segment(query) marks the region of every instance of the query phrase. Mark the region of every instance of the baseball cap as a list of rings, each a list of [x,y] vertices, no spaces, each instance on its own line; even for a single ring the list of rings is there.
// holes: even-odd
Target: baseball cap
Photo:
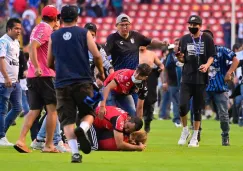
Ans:
[[[116,19],[116,24],[118,24],[122,22],[127,22],[131,23],[131,19],[128,15],[124,14],[120,14]]]
[[[96,25],[93,23],[88,23],[83,27],[85,28],[96,33],[97,29]]]
[[[57,17],[60,13],[55,6],[51,5],[49,5],[45,6],[42,10],[42,17],[45,16],[53,18]]]
[[[188,23],[191,23],[202,24],[202,20],[200,16],[195,15],[191,15],[188,20]]]
[[[80,9],[75,5],[66,5],[62,7],[61,12],[61,17],[64,22],[70,22],[75,21],[73,20],[77,18],[80,11]]]

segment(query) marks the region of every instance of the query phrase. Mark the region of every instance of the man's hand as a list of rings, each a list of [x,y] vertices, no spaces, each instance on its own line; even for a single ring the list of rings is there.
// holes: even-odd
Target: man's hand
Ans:
[[[198,68],[200,72],[205,73],[206,73],[209,67],[207,64],[203,64]]]
[[[113,68],[110,68],[109,70],[109,74],[111,74],[115,72]]]
[[[96,77],[98,78],[102,81],[106,80],[105,79],[105,74],[103,73],[98,73]]]
[[[35,75],[36,77],[40,77],[42,74],[42,70],[40,68],[36,68],[35,71]]]
[[[162,86],[163,91],[168,91],[168,84],[167,83],[163,83]]]
[[[175,54],[178,60],[179,61],[183,63],[184,63],[184,54],[180,52],[178,52]]]
[[[8,77],[6,77],[4,83],[6,88],[7,87],[12,87],[12,82],[10,78]]]
[[[227,84],[230,80],[231,82],[233,78],[231,74],[227,72],[224,78],[224,80]]]
[[[145,150],[146,146],[147,145],[143,144],[140,142],[138,146],[139,146],[139,150],[141,151]]]
[[[99,112],[98,115],[99,120],[100,119],[104,119],[104,115],[106,114],[106,110],[105,106],[100,106]]]
[[[97,85],[100,89],[103,85],[103,82],[98,78],[97,77],[96,82]]]

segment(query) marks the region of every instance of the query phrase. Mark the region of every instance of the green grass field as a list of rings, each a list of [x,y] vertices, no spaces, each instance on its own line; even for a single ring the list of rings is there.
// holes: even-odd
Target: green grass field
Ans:
[[[180,135],[181,129],[174,126],[171,121],[162,121],[156,120],[152,122],[152,129],[148,140],[147,149],[143,152],[93,152],[88,155],[83,155],[83,163],[79,164],[70,164],[70,154],[43,154],[39,151],[35,151],[29,154],[23,154],[17,153],[12,147],[0,148],[0,171],[25,171],[29,170],[38,171],[72,171],[76,170],[91,171],[171,171],[189,171],[193,170],[214,171],[243,171],[243,128],[238,127],[238,125],[231,125],[230,142],[232,146],[226,147],[221,147],[221,140],[219,122],[212,120],[203,121],[203,125],[202,140],[199,148],[189,148],[186,146],[178,146],[177,142]],[[15,142],[18,137],[22,123],[22,119],[18,119],[17,126],[11,127],[8,136],[9,142]]]

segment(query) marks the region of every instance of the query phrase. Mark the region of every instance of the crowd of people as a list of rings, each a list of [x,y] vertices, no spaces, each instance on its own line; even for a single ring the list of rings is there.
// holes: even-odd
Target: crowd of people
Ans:
[[[193,15],[188,18],[188,29],[190,33],[176,39],[173,43],[149,38],[131,29],[132,22],[129,16],[121,13],[116,19],[117,32],[110,34],[105,45],[101,46],[94,41],[98,30],[94,23],[87,23],[83,28],[76,26],[81,9],[75,5],[64,5],[60,11],[54,6],[46,5],[41,12],[42,21],[33,28],[28,29],[29,36],[25,38],[29,48],[28,52],[21,50],[18,39],[25,24],[19,18],[9,18],[6,23],[6,32],[0,39],[0,146],[13,146],[19,153],[31,153],[30,149],[26,143],[27,133],[31,132],[31,148],[40,150],[46,153],[53,153],[68,152],[72,153],[71,163],[82,163],[82,157],[79,150],[88,155],[92,150],[108,150],[143,151],[146,147],[147,135],[151,129],[151,123],[158,95],[156,87],[159,87],[160,105],[159,120],[170,119],[170,114],[171,101],[173,105],[173,117],[172,121],[176,127],[182,127],[182,132],[177,145],[185,145],[191,134],[187,122],[187,115],[190,110],[193,133],[187,147],[199,147],[202,115],[208,116],[210,108],[214,110],[219,119],[223,146],[229,146],[230,115],[228,109],[235,108],[235,115],[242,116],[241,104],[243,88],[241,84],[229,87],[232,83],[237,82],[234,71],[239,78],[241,71],[235,71],[243,63],[239,59],[243,52],[242,45],[234,45],[233,50],[214,44],[213,33],[209,30],[202,30],[203,20],[200,16]],[[9,142],[6,135],[10,126],[22,112],[24,116],[23,126],[15,145]],[[162,49],[162,56],[158,57],[153,51],[148,49],[152,47]],[[232,89],[233,104],[232,105],[227,92]],[[144,124],[144,131],[141,130]]]

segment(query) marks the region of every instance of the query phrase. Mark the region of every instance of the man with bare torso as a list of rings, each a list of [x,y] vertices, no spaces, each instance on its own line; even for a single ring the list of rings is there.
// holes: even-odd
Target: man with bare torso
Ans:
[[[147,82],[148,94],[146,98],[145,98],[143,111],[144,115],[144,120],[145,126],[144,128],[147,133],[150,131],[150,124],[153,118],[154,106],[154,105],[157,100],[157,95],[156,88],[158,84],[158,78],[160,74],[161,71],[164,70],[164,66],[163,64],[158,57],[155,52],[148,50],[147,49],[145,46],[140,46],[139,51],[139,63],[145,63],[149,65],[149,66],[153,68],[148,78]]]

